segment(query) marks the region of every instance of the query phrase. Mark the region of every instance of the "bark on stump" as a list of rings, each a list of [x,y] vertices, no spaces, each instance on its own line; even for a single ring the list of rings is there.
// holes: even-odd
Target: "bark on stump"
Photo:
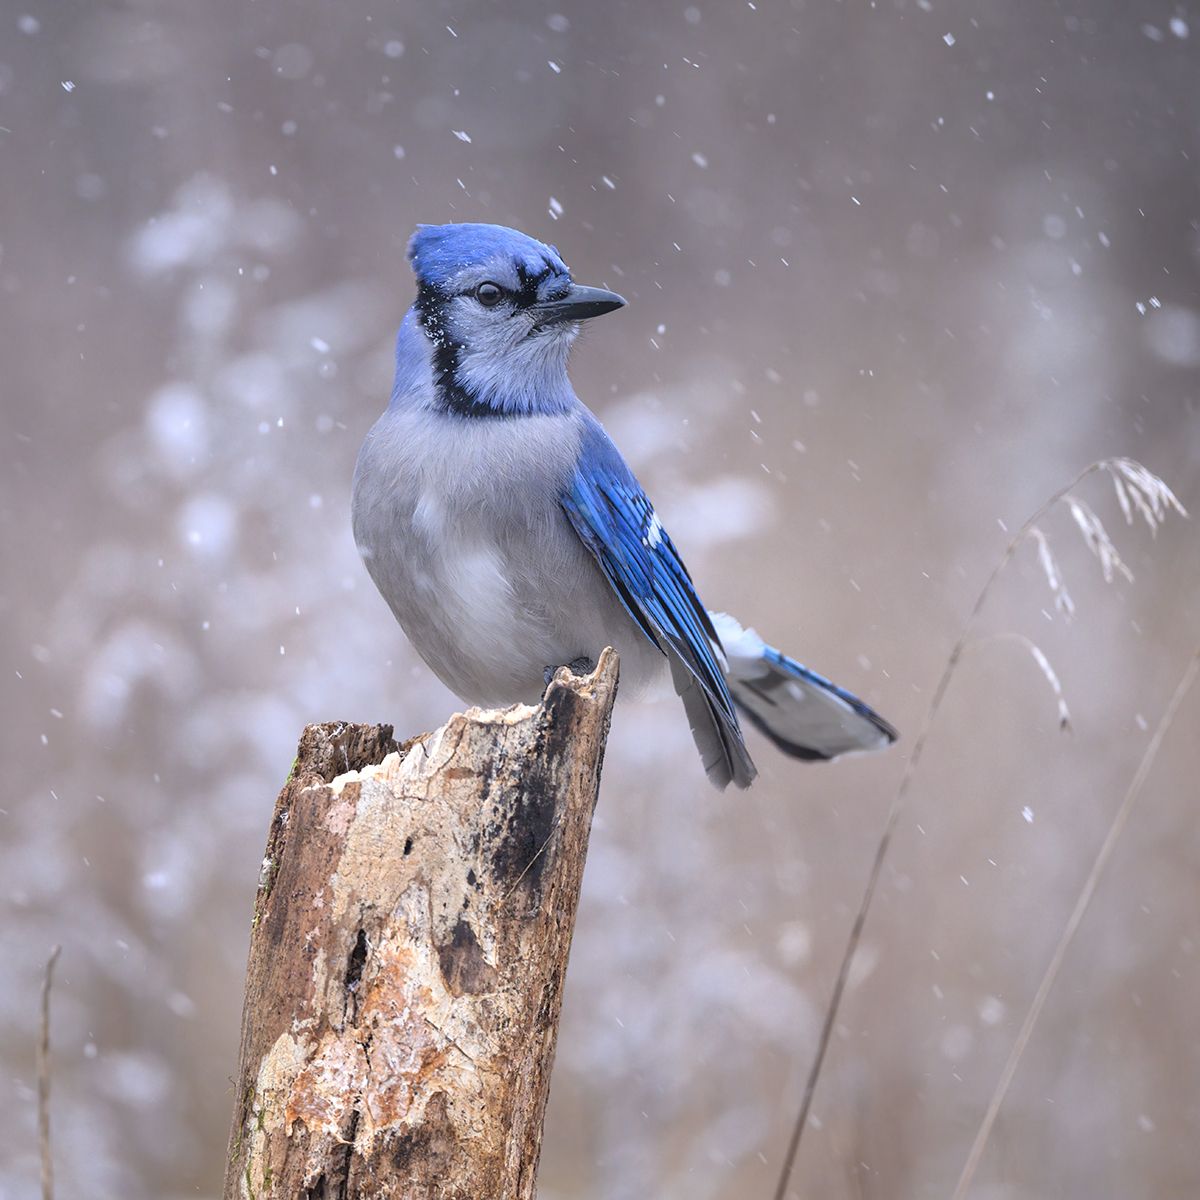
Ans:
[[[441,729],[398,747],[388,726],[316,725],[304,730],[295,766],[277,801],[255,907],[246,988],[236,1102],[224,1190],[225,1200],[345,1200],[373,1197],[524,1200],[533,1196],[564,978],[617,676],[617,656],[605,650],[593,675],[578,678],[561,669],[540,706],[457,714]]]

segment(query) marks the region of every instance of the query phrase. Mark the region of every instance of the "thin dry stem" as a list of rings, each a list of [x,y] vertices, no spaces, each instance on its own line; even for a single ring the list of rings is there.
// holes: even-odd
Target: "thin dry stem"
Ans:
[[[1094,861],[1041,980],[1001,1074],[973,1143],[953,1194],[953,1200],[964,1200],[982,1157],[999,1111],[1036,1023],[1059,973],[1067,951],[1089,905],[1101,875],[1127,822],[1165,737],[1173,722],[1200,669],[1200,647],[1198,647],[1174,692],[1150,741]]]
[[[818,1045],[805,1085],[800,1108],[793,1126],[774,1194],[774,1200],[785,1200],[790,1180],[853,961],[893,835],[930,733],[938,716],[948,687],[993,585],[1024,541],[1055,506],[1067,498],[1090,474],[1103,471],[1115,479],[1119,476],[1153,529],[1170,507],[1185,515],[1183,507],[1163,482],[1132,459],[1115,458],[1096,461],[1079,473],[1069,484],[1055,492],[1021,527],[1011,539],[981,589],[949,655],[885,819],[884,827],[869,873],[867,883],[846,944],[818,1040]]]
[[[971,639],[967,646],[976,646],[995,641],[1013,641],[1026,649],[1040,670],[1055,698],[1060,731],[1068,732],[1072,729],[1070,712],[1061,682],[1048,658],[1039,645],[1026,635],[1013,631],[1000,631]]]
[[[38,1128],[41,1163],[41,1184],[43,1200],[53,1200],[54,1191],[53,1178],[53,1164],[50,1133],[50,1096],[51,1074],[49,1061],[50,1043],[50,1003],[54,968],[61,952],[61,945],[54,945],[46,963],[41,993],[41,1024],[37,1060],[38,1098]]]

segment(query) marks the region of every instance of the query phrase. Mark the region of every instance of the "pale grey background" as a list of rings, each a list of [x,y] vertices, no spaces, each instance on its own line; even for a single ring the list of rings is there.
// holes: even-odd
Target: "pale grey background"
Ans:
[[[456,704],[413,657],[357,560],[346,519],[353,456],[389,389],[392,332],[412,294],[402,246],[416,221],[496,219],[556,242],[580,280],[618,287],[631,305],[590,330],[576,357],[575,382],[634,463],[711,605],[728,609],[878,705],[907,735],[891,755],[825,769],[783,763],[755,739],[764,777],[747,796],[708,790],[673,699],[624,710],[615,724],[571,969],[542,1173],[544,1198],[737,1197],[768,1195],[839,954],[889,799],[953,637],[1011,528],[1090,459],[1117,452],[1142,459],[1199,510],[1200,11],[1164,0],[843,0],[599,3],[3,0],[0,4],[0,280],[3,782],[0,822],[0,1197],[35,1196],[33,1064],[38,978],[50,944],[65,944],[55,1002],[56,1126],[61,1196],[150,1200],[217,1195],[223,1162],[250,907],[270,808],[305,721],[391,720],[403,735],[437,724]],[[1035,636],[1061,674],[1077,729],[1062,737],[1038,669],[1018,646],[994,642],[968,655],[933,740],[884,877],[795,1179],[806,1196],[945,1197],[1070,904],[1200,627],[1195,527],[1125,530],[1107,483],[1086,488],[1138,578],[1107,587],[1063,510],[1047,526],[1080,611],[1070,626],[1057,617],[1031,547],[1020,555],[989,604],[984,626]],[[1200,1192],[1200,904],[1194,696],[1113,859],[1003,1111],[975,1192],[979,1198],[1182,1196]]]

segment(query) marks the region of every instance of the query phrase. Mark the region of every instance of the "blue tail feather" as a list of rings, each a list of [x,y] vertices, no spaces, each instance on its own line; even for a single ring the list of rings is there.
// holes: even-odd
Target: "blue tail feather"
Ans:
[[[893,726],[856,696],[762,641],[753,629],[744,629],[724,613],[712,615],[728,660],[727,685],[740,712],[786,754],[807,761],[827,761],[849,753],[883,749],[899,737]]]

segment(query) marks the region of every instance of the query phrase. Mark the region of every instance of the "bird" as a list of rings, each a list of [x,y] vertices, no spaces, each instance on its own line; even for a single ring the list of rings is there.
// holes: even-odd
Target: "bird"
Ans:
[[[739,715],[790,757],[813,761],[884,748],[898,737],[894,728],[859,698],[779,651],[727,614],[707,611],[677,549],[645,492],[597,418],[574,393],[567,363],[582,324],[626,305],[617,292],[577,284],[556,248],[515,230],[490,223],[419,224],[406,251],[418,288],[397,334],[395,381],[388,406],[366,435],[355,467],[351,506],[353,533],[365,567],[419,656],[461,700],[481,707],[539,702],[556,670],[591,671],[606,645],[619,651],[622,691],[639,692],[668,675],[682,704],[707,776],[716,787],[747,787],[756,776]]]

